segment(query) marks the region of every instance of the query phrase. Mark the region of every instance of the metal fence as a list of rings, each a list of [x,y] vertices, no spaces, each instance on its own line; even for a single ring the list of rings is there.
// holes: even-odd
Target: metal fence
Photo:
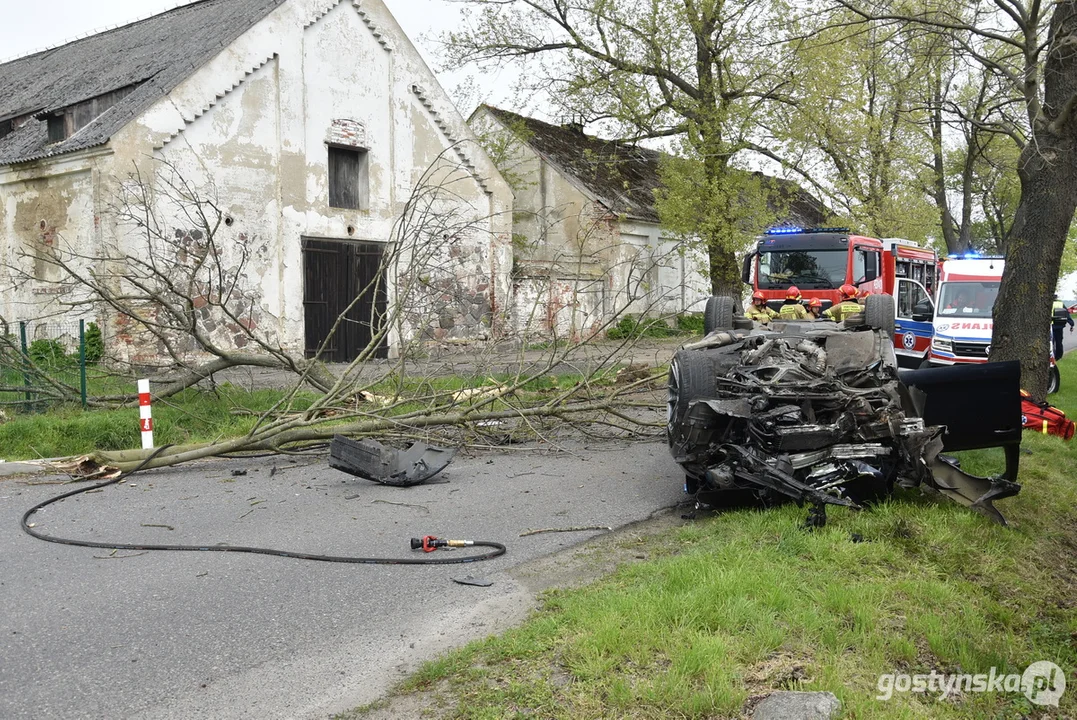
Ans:
[[[84,321],[26,321],[8,325],[0,340],[0,407],[23,412],[40,412],[59,404],[80,404],[85,409],[87,402],[88,368],[92,370],[101,358],[103,343],[98,325]]]

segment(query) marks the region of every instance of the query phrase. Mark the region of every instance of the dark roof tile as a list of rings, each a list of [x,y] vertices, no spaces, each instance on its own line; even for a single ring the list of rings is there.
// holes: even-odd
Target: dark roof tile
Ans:
[[[611,212],[651,222],[659,222],[655,201],[655,190],[660,187],[659,163],[663,153],[621,141],[607,140],[585,134],[577,127],[554,125],[484,104],[485,109],[513,131],[518,128],[524,130],[524,139],[536,152],[574,178]],[[795,183],[777,178],[768,179],[793,197],[784,221],[795,224],[817,225],[824,222],[827,214],[824,206]]]
[[[62,142],[48,145],[44,120],[32,119],[0,140],[0,164],[10,164],[102,145],[118,131],[286,0],[201,0],[155,16],[0,65],[0,118],[11,118],[63,108],[132,85],[139,86],[99,118]]]

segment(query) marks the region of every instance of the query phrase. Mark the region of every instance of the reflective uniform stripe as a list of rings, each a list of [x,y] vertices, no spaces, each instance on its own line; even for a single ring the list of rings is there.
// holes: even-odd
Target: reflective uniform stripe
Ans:
[[[808,315],[806,309],[800,303],[787,303],[789,304],[784,304],[778,314],[779,318],[786,319],[805,319]]]
[[[861,306],[854,301],[847,301],[842,302],[826,311],[823,315],[841,323],[847,317],[862,311]]]

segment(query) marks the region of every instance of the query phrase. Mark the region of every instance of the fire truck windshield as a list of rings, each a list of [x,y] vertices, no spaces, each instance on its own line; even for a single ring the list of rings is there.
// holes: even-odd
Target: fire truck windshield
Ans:
[[[803,250],[763,251],[759,253],[759,268],[757,283],[758,289],[783,289],[794,284],[801,288],[828,289],[836,288],[846,282],[848,251],[844,249],[832,250]]]

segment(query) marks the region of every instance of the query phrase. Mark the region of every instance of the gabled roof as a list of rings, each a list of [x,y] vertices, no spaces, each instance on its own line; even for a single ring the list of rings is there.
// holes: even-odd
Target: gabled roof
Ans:
[[[487,105],[481,106],[511,130],[523,130],[522,140],[549,162],[571,176],[611,212],[632,218],[657,223],[659,219],[655,204],[655,190],[660,187],[659,164],[663,153],[621,141],[607,140],[584,134],[579,127],[554,125]],[[771,183],[776,183],[791,201],[785,221],[796,224],[818,225],[826,219],[826,212],[822,203],[794,183],[776,178],[769,178]]]
[[[45,119],[32,119],[0,140],[0,165],[36,159],[100,145],[258,22],[286,0],[201,0],[155,16],[0,65],[0,121],[64,108],[126,87],[136,89],[66,140],[49,145]]]
[[[623,142],[606,140],[585,134],[577,127],[554,125],[484,104],[483,108],[512,130],[523,129],[523,140],[539,154],[583,185],[587,191],[612,212],[652,222],[658,222],[654,191],[660,184],[658,171],[661,154],[656,151]]]

